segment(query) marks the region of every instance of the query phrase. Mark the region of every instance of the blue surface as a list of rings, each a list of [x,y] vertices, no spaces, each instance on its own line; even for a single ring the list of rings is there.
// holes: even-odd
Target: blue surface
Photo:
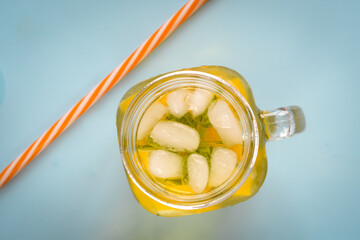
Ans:
[[[360,194],[358,175],[360,167],[360,161],[358,152],[360,131],[357,125],[360,115],[359,99],[360,25],[360,1],[326,1],[272,1],[212,0],[178,30],[163,44],[38,157],[10,183],[0,190],[0,239],[200,239],[355,239],[359,236]],[[258,106],[264,109],[296,104],[302,107],[307,117],[307,132],[292,138],[267,144],[269,164],[268,176],[260,192],[250,200],[232,207],[204,214],[180,218],[163,218],[154,216],[142,209],[131,194],[122,166],[118,148],[115,123],[117,105],[121,97],[131,85],[155,75],[177,69],[208,64],[223,65],[232,68],[243,74],[252,87]],[[102,1],[88,0],[68,1],[22,0],[18,1],[2,0],[0,4],[0,169],[4,168],[53,123],[138,46],[158,27],[183,5],[186,1]]]

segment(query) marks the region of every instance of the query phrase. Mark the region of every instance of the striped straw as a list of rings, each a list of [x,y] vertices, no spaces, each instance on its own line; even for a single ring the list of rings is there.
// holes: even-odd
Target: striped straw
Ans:
[[[17,174],[33,159],[41,152],[87,110],[98,100],[105,94],[129,72],[178,27],[200,7],[208,0],[190,0],[175,14],[168,20],[157,30],[139,47],[117,67],[103,80],[87,94],[73,107],[58,120],[42,135],[34,142],[19,156],[0,173],[0,188],[4,185]]]

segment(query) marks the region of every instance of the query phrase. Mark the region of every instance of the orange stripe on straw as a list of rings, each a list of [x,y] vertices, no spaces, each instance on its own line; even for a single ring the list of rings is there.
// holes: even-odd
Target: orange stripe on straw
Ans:
[[[64,131],[85,112],[99,99],[105,94],[141,61],[164,40],[179,26],[200,7],[208,0],[190,0],[174,15],[157,30],[139,47],[104,79],[87,94],[72,108],[56,122],[40,137],[34,142],[16,159],[5,168],[0,174],[0,188],[3,186],[18,173],[33,159]]]

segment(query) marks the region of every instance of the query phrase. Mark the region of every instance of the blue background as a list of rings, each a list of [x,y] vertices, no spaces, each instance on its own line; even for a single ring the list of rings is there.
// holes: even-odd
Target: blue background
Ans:
[[[359,236],[360,196],[359,179],[360,159],[357,151],[359,147],[360,87],[359,75],[360,51],[360,1],[340,0],[325,1],[212,0],[205,5],[145,60],[63,134],[12,181],[0,190],[0,239],[14,239],[207,239],[355,239]],[[115,121],[117,106],[122,96],[133,84],[158,74],[182,68],[209,64],[227,66],[240,72],[251,85],[259,108],[268,109],[295,104],[302,107],[307,118],[307,128],[305,132],[292,138],[267,144],[267,150],[269,163],[268,176],[260,192],[249,201],[217,211],[180,218],[163,218],[155,216],[142,209],[131,194],[122,166],[118,148]],[[0,169],[4,168],[53,123],[145,40],[154,31],[184,4],[185,0],[154,1],[36,0],[1,0],[0,5]]]

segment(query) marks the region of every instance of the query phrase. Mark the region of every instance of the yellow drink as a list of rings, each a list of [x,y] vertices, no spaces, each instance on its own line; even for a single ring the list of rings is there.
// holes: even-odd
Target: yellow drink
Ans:
[[[265,129],[265,124],[270,125],[275,122],[268,119],[266,115],[262,116],[256,105],[250,88],[244,78],[236,72],[228,68],[216,66],[204,66],[174,72],[158,76],[142,82],[136,85],[125,94],[119,105],[117,120],[119,142],[130,186],[136,198],[145,209],[154,214],[169,217],[186,215],[205,212],[233,205],[248,199],[258,192],[265,179],[267,171],[267,161],[265,149],[265,141],[273,136],[274,132],[269,129]],[[227,182],[218,187],[212,187],[208,184],[201,193],[196,193],[189,185],[186,173],[181,177],[170,179],[153,176],[149,170],[149,155],[157,146],[149,137],[134,140],[137,131],[133,125],[135,121],[141,122],[141,116],[144,112],[131,115],[132,112],[140,111],[135,106],[143,104],[142,100],[151,102],[151,104],[158,103],[168,107],[167,97],[174,90],[177,83],[172,85],[172,89],[164,87],[160,84],[166,84],[179,79],[188,79],[183,76],[187,76],[190,80],[182,80],[178,83],[181,88],[193,91],[200,87],[202,82],[212,81],[208,88],[213,94],[215,101],[223,100],[230,108],[236,119],[241,123],[244,138],[240,144],[225,145],[216,129],[211,125],[204,129],[196,123],[191,126],[200,133],[200,144],[195,151],[182,151],[170,150],[186,159],[193,152],[205,156],[206,152],[202,147],[211,153],[212,149],[219,147],[227,148],[236,153],[237,161],[236,168]],[[157,121],[181,121],[183,117],[175,118],[168,112]],[[188,120],[196,122],[196,117],[188,117],[192,114],[191,110],[187,115]],[[150,93],[146,92],[148,88],[153,90],[154,94],[150,101]],[[211,170],[210,154],[207,158]],[[225,91],[232,91],[232,97]],[[139,93],[143,87],[147,88]],[[183,81],[187,83],[180,86]],[[151,85],[155,81],[160,82]],[[301,132],[303,128],[296,131]]]

